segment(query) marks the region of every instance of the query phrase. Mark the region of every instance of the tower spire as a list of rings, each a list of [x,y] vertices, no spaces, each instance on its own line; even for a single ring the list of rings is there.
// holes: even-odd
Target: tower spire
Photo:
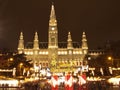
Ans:
[[[24,45],[23,33],[21,31],[20,36],[18,46],[18,51],[19,53],[23,53]]]
[[[34,48],[35,49],[39,49],[39,45],[38,34],[39,33],[35,32],[34,41],[33,49]]]
[[[55,13],[54,4],[52,3],[51,9],[50,18],[49,25],[52,26],[56,26],[57,24],[56,16]]]
[[[67,47],[68,49],[72,49],[73,48],[72,41],[71,34],[72,33],[68,32],[68,38],[67,43],[68,41]]]

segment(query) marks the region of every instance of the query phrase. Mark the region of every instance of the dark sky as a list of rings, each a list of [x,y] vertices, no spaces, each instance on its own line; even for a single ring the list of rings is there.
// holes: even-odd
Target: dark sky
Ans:
[[[120,0],[54,0],[55,9],[58,23],[59,35],[59,41],[67,41],[67,35],[69,30],[71,32],[73,41],[76,41],[81,42],[81,40],[82,32],[85,31],[87,36],[88,41],[88,45],[90,49],[93,49],[99,46],[100,46],[108,40],[113,40],[115,41],[120,40]],[[25,43],[28,42],[32,42],[34,37],[34,32],[38,30],[39,37],[39,41],[46,42],[48,41],[48,25],[49,17],[51,6],[51,0],[0,0],[0,48],[6,48],[4,47],[10,48],[17,49],[17,47],[20,31],[23,31]]]

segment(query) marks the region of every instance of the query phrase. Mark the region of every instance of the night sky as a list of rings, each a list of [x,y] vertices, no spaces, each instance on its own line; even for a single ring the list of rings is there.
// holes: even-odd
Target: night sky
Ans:
[[[120,40],[120,0],[54,0],[56,15],[58,23],[59,41],[59,42],[66,41],[67,41],[68,30],[69,31],[70,31],[72,36],[72,40],[74,41],[81,42],[82,32],[85,31],[87,36],[88,41],[88,45],[90,49],[94,49],[98,47],[98,46],[102,46],[105,42],[109,40],[113,40],[115,41]],[[32,42],[34,37],[34,32],[37,31],[39,35],[39,41],[42,42],[47,42],[48,40],[48,28],[49,18],[51,7],[51,0],[0,0],[0,48],[6,48],[17,49],[17,48],[19,37],[20,32],[23,30],[25,43],[28,42]]]

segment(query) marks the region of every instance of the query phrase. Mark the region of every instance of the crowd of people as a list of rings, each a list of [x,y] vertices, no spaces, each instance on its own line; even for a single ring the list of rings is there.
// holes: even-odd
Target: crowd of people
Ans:
[[[50,78],[42,81],[41,79],[39,83],[35,83],[31,82],[33,83],[28,83],[25,85],[26,89],[24,90],[115,90],[112,88],[114,87],[105,81],[107,80],[95,81],[87,81],[86,78],[86,74],[82,73],[84,74],[77,75],[75,76],[70,73],[68,73],[63,76],[58,76],[60,75],[54,74],[50,77],[52,78]],[[60,78],[62,77],[62,79]]]

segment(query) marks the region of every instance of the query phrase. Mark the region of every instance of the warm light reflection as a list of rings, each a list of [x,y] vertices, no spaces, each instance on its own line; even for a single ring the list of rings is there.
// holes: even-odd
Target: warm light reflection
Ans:
[[[120,81],[120,77],[115,77],[108,79],[108,82],[113,84],[114,85],[119,85]]]
[[[0,69],[0,72],[12,72],[14,70],[12,69]]]
[[[18,80],[0,80],[0,85],[4,85],[2,84],[6,85],[7,84],[9,86],[18,86],[18,82],[19,84]]]
[[[98,81],[105,80],[99,77],[87,77],[87,81]]]

